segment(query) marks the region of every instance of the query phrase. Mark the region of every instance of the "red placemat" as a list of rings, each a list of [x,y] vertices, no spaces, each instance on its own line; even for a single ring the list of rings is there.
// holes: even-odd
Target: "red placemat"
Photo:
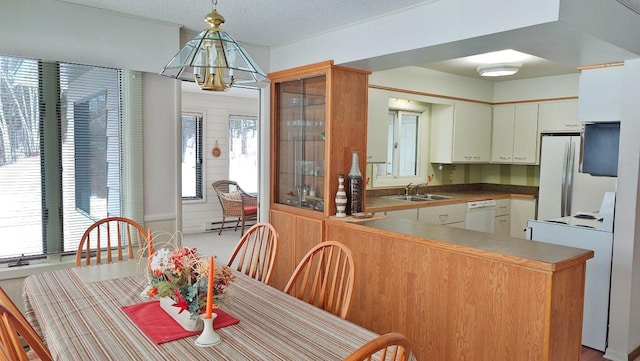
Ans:
[[[125,313],[154,343],[159,344],[191,336],[200,334],[202,331],[187,331],[160,307],[159,301],[150,301],[144,303],[121,307]],[[240,321],[218,308],[213,310],[217,315],[214,322],[214,329],[217,329],[238,323]]]

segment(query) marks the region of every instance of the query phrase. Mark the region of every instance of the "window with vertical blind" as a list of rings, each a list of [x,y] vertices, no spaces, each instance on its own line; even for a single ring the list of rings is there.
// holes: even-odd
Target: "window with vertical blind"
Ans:
[[[19,257],[34,258],[75,252],[83,232],[96,220],[109,216],[126,216],[142,221],[142,212],[126,205],[142,201],[141,160],[141,111],[141,95],[140,76],[127,71],[91,66],[5,56],[0,57],[0,205],[0,260],[10,261]]]
[[[203,198],[202,156],[203,128],[203,114],[183,113],[181,117],[182,139],[182,200],[197,200]]]

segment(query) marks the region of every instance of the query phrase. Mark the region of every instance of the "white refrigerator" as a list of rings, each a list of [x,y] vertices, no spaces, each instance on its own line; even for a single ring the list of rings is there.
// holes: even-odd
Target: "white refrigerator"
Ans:
[[[605,192],[615,192],[617,177],[597,177],[578,172],[580,161],[580,134],[564,134],[543,134],[541,145],[538,206],[537,219],[541,220],[556,219],[562,217],[574,215],[578,212],[591,212],[598,211],[604,196]]]

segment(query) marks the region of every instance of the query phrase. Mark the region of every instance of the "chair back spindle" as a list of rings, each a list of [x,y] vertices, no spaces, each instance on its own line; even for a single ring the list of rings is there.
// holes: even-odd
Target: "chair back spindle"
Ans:
[[[347,247],[338,242],[327,241],[314,246],[303,258],[297,266],[283,291],[289,294],[341,317],[346,318],[350,307],[355,277],[355,266],[351,252]]]
[[[235,269],[249,276],[266,284],[269,283],[273,266],[276,258],[278,245],[278,233],[271,224],[262,222],[252,226],[242,237],[234,249],[227,264],[231,268],[235,262]]]

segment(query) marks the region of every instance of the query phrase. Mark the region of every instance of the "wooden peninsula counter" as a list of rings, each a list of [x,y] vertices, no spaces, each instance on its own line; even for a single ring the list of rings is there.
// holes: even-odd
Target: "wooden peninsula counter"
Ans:
[[[349,320],[379,333],[395,331],[403,333],[411,340],[418,360],[454,361],[459,360],[580,360],[586,260],[593,257],[593,251],[552,245],[455,228],[397,219],[385,219],[354,223],[330,219],[325,222],[325,240],[341,241],[352,250],[356,266],[356,281]]]

